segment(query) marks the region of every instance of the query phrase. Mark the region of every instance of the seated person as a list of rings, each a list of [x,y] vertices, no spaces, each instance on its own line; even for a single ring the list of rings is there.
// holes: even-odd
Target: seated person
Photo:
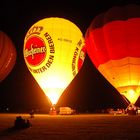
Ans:
[[[16,119],[14,123],[14,127],[17,128],[26,128],[31,126],[31,125],[28,119],[27,120],[26,122],[25,119],[24,120],[21,116],[17,116],[19,117],[16,117]]]

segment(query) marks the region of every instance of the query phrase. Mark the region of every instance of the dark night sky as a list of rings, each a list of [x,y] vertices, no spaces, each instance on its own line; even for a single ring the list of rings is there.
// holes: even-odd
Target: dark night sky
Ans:
[[[26,33],[31,26],[36,22],[41,19],[49,17],[60,17],[65,18],[71,21],[77,25],[85,35],[86,30],[95,16],[101,13],[106,11],[110,8],[114,6],[120,6],[129,3],[133,2],[139,4],[139,0],[93,0],[93,3],[86,1],[82,2],[77,0],[76,2],[72,1],[51,0],[25,1],[16,0],[11,1],[7,0],[8,1],[4,0],[3,5],[0,5],[0,30],[4,31],[12,40],[16,47],[17,53],[17,58],[16,63],[12,71],[5,80],[0,83],[0,110],[7,107],[11,107],[11,111],[26,111],[33,108],[48,109],[50,106],[45,95],[31,75],[26,66],[24,62],[23,55],[23,41]],[[74,108],[80,111],[85,111],[87,110],[92,112],[96,109],[102,108],[106,108],[127,107],[124,101],[117,91],[108,83],[94,67],[87,55],[84,64],[80,72],[79,73],[67,88],[61,97],[57,105],[58,106],[69,106]]]

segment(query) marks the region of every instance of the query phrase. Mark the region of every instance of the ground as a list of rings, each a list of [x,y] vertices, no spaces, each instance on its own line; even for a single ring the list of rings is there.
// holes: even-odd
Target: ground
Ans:
[[[53,116],[46,114],[35,114],[35,118],[30,118],[30,115],[26,114],[0,114],[0,140],[54,140],[71,140],[69,139],[78,140],[105,140],[103,139],[110,140],[136,140],[140,139],[140,117],[139,115],[135,116],[121,115],[116,115],[94,114],[90,114],[68,115],[69,116],[61,115],[51,115]],[[18,130],[13,129],[14,123],[15,118],[20,115],[25,119],[29,119],[32,125],[32,127],[24,129]]]

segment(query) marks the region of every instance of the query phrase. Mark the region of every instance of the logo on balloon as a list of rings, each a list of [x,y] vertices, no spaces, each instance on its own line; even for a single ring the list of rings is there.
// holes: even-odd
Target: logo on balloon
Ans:
[[[82,66],[86,55],[86,51],[85,47],[83,47],[80,52],[79,58],[78,61],[78,69],[79,71]]]
[[[80,39],[77,44],[77,47],[75,49],[72,61],[72,70],[73,76],[76,76],[77,72],[78,71],[79,71],[83,64],[85,58],[86,50],[83,44],[83,40],[81,39]]]
[[[33,36],[29,38],[26,43],[25,46],[24,56],[27,62],[31,65],[35,66],[41,64],[45,59],[47,50],[45,44],[45,43],[40,37],[36,36]]]

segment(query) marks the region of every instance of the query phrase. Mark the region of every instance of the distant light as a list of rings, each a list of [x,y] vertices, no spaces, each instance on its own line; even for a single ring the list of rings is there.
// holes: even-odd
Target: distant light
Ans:
[[[9,111],[9,108],[6,108],[6,111]]]

